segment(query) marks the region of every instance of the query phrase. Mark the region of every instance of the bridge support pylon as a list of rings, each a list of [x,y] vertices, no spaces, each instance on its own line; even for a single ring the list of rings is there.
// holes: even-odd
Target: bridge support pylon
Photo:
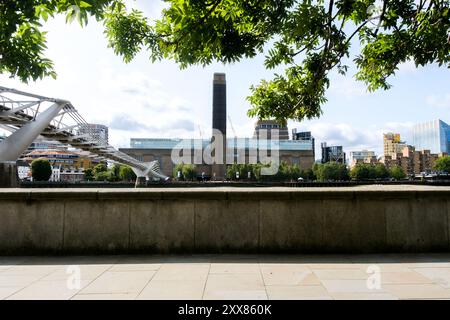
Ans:
[[[54,104],[46,110],[38,115],[34,120],[24,125],[19,129],[13,133],[0,143],[0,187],[14,187],[18,186],[18,178],[16,162],[20,156],[28,147],[40,134],[60,112],[66,104],[66,103],[62,101]]]

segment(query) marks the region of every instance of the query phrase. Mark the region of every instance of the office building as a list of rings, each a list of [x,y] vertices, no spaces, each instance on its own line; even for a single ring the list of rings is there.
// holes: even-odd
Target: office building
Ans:
[[[336,162],[344,164],[346,163],[346,155],[344,151],[342,146],[327,146],[327,142],[325,142],[321,144],[322,154],[322,163],[332,162]]]
[[[445,153],[450,153],[450,126],[442,120],[437,119],[437,120],[430,121],[417,124],[413,127],[413,144],[417,150],[428,150],[432,153],[436,154]]]

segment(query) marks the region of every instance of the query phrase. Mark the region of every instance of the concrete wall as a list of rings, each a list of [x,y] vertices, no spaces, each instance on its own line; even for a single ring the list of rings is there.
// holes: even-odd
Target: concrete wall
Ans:
[[[376,190],[348,188],[298,189],[281,188],[265,189],[146,189],[96,190],[0,189],[0,254],[79,253],[104,253],[137,252],[149,253],[258,252],[332,253],[343,252],[417,252],[450,251],[449,234],[450,188],[424,187],[408,190],[401,186]]]
[[[19,183],[18,175],[16,162],[0,162],[0,188],[5,188],[18,187]]]

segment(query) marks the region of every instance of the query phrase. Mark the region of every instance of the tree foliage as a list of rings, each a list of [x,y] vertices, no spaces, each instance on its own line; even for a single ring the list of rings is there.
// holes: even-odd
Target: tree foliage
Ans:
[[[434,170],[441,171],[445,172],[450,173],[450,156],[446,155],[448,156],[444,156],[437,159],[434,165]]]
[[[384,164],[380,163],[375,165],[369,164],[356,164],[350,171],[350,177],[354,180],[383,180],[389,178],[389,172]]]
[[[394,166],[390,168],[389,173],[390,171],[390,177],[396,180],[401,180],[406,178],[406,175],[404,171],[401,166],[394,165]]]
[[[94,173],[92,168],[87,168],[84,172],[84,177],[86,181],[93,181],[94,179]]]
[[[345,164],[334,162],[329,162],[322,164],[318,164],[314,166],[314,171],[318,181],[324,182],[329,181],[347,181],[349,178],[349,173],[347,168]]]
[[[173,174],[174,178],[178,179],[178,172],[181,172],[181,175],[180,180],[184,180],[193,181],[196,177],[197,175],[196,170],[196,166],[192,164],[190,164],[178,163],[173,170]]]
[[[31,169],[33,180],[34,181],[48,181],[50,178],[52,174],[52,169],[50,164],[48,160],[39,158],[40,159],[33,160],[31,164]]]
[[[120,171],[119,176],[121,181],[129,181],[127,182],[135,181],[137,177],[131,167],[124,165],[123,164],[120,168]]]
[[[326,100],[325,93],[330,83],[330,71],[346,74],[352,58],[357,68],[356,79],[364,82],[369,90],[390,89],[388,80],[403,62],[413,61],[417,67],[433,63],[450,68],[450,0],[383,0],[381,7],[376,7],[377,1],[373,0],[257,0],[167,0],[168,8],[163,10],[159,19],[151,21],[137,10],[127,10],[122,0],[5,0],[0,3],[0,73],[8,73],[25,81],[46,76],[55,76],[52,62],[44,56],[45,44],[45,34],[40,23],[57,14],[64,14],[69,22],[76,19],[83,25],[87,23],[88,17],[92,16],[103,23],[110,47],[128,63],[142,50],[147,50],[151,60],[172,59],[183,68],[194,64],[207,65],[213,62],[232,63],[264,53],[266,69],[285,69],[271,80],[263,80],[257,85],[251,87],[251,95],[248,99],[252,106],[247,114],[261,118],[289,119],[302,120],[321,116],[321,107]],[[350,56],[350,46],[359,46],[356,56]]]

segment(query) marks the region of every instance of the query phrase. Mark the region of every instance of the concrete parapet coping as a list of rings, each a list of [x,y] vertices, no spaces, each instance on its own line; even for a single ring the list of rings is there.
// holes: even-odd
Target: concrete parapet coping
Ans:
[[[408,199],[437,197],[450,199],[450,187],[420,186],[371,186],[349,187],[303,188],[272,187],[268,188],[230,188],[226,187],[196,188],[177,188],[171,189],[165,188],[131,189],[49,189],[0,189],[0,200],[25,200],[30,201],[63,199],[68,200],[183,200],[191,199],[197,200],[288,200],[319,199]]]

